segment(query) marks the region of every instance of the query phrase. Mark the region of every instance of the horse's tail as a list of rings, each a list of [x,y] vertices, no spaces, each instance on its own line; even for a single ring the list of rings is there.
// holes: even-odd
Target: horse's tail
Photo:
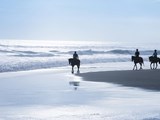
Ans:
[[[159,65],[160,63],[160,58],[158,57]]]
[[[145,65],[143,60],[143,63],[142,63],[144,67]]]
[[[142,62],[143,66],[145,66],[144,63],[144,61],[142,57]]]
[[[78,58],[78,63],[80,68],[80,62],[81,62]]]

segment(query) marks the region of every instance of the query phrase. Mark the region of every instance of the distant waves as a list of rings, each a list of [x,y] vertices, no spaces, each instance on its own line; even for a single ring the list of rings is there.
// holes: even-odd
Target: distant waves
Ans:
[[[15,43],[14,45],[11,44],[15,42],[13,40],[12,43],[9,42],[4,44],[0,42],[0,58],[1,56],[0,63],[0,72],[17,71],[40,69],[56,67],[68,66],[68,58],[72,57],[72,55],[76,50],[79,55],[81,62],[82,66],[84,64],[105,63],[114,62],[126,62],[131,61],[131,56],[134,55],[135,49],[134,47],[126,47],[118,44],[113,44],[113,43],[105,45],[106,44],[85,44],[81,44],[79,41],[79,45],[77,45],[69,43],[65,42],[67,44],[59,44],[61,45],[57,44],[51,45],[53,44],[45,45],[38,45],[33,42],[34,43],[33,45],[30,40],[30,45],[26,46],[27,40],[23,45],[23,41],[20,45]],[[148,56],[152,55],[153,51],[152,49],[145,49],[141,51],[140,52],[146,62],[148,60]]]

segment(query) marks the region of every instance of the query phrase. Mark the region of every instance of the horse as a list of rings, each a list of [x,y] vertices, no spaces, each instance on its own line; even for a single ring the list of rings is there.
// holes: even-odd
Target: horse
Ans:
[[[151,57],[150,55],[149,60],[151,62],[150,65],[151,70],[152,69],[157,69],[158,65],[157,63],[159,62],[160,65],[160,58],[152,56]],[[153,64],[153,68],[152,68],[152,64]],[[155,64],[156,64],[156,65],[155,66]]]
[[[133,71],[135,68],[135,66],[137,71],[137,63],[141,64],[140,65],[140,69],[142,69],[142,63],[144,66],[143,58],[142,57],[138,57],[132,56],[131,58],[134,63]]]
[[[72,73],[74,73],[74,66],[77,65],[77,69],[78,67],[77,73],[79,73],[80,64],[80,60],[79,59],[75,59],[72,58],[68,59],[69,63],[72,67]]]

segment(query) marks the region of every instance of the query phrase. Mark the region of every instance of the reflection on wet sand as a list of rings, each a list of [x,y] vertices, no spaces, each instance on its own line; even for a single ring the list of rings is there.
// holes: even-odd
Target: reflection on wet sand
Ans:
[[[80,86],[80,82],[76,81],[70,81],[69,84],[74,87],[74,90],[77,90],[78,86]]]

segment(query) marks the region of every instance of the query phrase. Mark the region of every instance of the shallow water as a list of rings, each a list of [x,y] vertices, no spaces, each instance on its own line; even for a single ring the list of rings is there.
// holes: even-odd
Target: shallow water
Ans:
[[[71,74],[68,68],[64,69],[56,69],[32,71],[12,73],[1,73],[0,78],[0,119],[11,120],[29,120],[65,120],[101,120],[156,120],[160,119],[160,92],[145,90],[136,88],[126,87],[121,86],[107,83],[103,83],[91,82],[83,81],[81,78]],[[87,71],[87,68],[83,68],[81,72]],[[92,69],[91,71],[95,70],[94,66]]]
[[[71,58],[75,50],[79,55],[79,57],[82,65],[92,64],[94,67],[94,64],[110,64],[118,62],[122,62],[122,63],[131,61],[131,56],[134,55],[135,49],[139,48],[140,52],[140,54],[144,59],[145,62],[148,61],[148,57],[152,55],[155,48],[159,51],[158,49],[160,44],[158,43],[125,43],[119,42],[99,41],[97,42],[95,41],[52,41],[42,40],[38,41],[30,40],[0,40],[0,57],[4,59],[0,59],[0,72],[19,71],[40,69],[44,69],[68,66],[68,58]]]

